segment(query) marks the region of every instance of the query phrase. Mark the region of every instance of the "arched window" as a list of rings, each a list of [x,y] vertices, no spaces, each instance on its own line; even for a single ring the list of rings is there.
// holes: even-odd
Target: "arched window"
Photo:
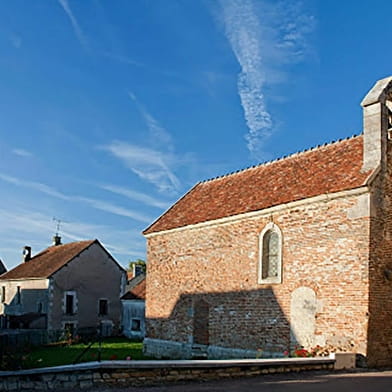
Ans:
[[[281,283],[282,279],[282,262],[281,264],[282,256],[282,235],[278,226],[271,222],[264,228],[260,235],[259,252],[259,283],[262,284]]]

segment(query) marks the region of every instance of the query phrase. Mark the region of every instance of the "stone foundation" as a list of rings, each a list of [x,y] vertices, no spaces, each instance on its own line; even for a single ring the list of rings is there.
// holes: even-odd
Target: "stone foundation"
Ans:
[[[163,359],[167,358],[174,359],[192,359],[192,351],[191,344],[165,340],[145,338],[143,342],[143,351],[144,355],[149,356],[155,358]]]
[[[261,352],[256,350],[249,350],[209,345],[210,346],[201,345],[197,345],[197,351],[194,350],[195,345],[188,343],[183,343],[167,340],[144,338],[144,354],[151,357],[163,359],[167,358],[174,359],[194,359],[197,354],[200,353],[205,354],[206,358],[211,359],[231,359],[248,358],[252,359],[259,358],[283,358],[283,350],[278,352],[266,351]]]

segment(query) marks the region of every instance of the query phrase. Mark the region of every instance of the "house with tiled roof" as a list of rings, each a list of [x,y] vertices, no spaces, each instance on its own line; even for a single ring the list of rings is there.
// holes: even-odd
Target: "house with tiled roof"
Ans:
[[[50,331],[69,330],[76,332],[77,330],[101,328],[104,334],[108,335],[120,331],[121,307],[120,297],[124,293],[126,281],[126,272],[109,253],[98,240],[82,241],[62,244],[59,236],[54,236],[53,245],[33,256],[30,246],[24,247],[23,256],[23,262],[4,274],[0,275],[0,326],[4,329],[42,329]]]
[[[320,146],[250,168],[198,183],[144,231],[147,242],[148,273],[146,283],[146,327],[145,350],[147,354],[164,357],[190,358],[196,353],[211,358],[278,356],[299,346],[309,350],[318,345],[327,350],[355,352],[371,366],[392,365],[391,347],[392,337],[392,111],[392,77],[378,81],[363,100],[363,132],[359,135]]]
[[[146,288],[146,275],[142,271],[140,274],[134,275],[134,271],[132,271],[131,276],[126,287],[126,293],[121,297],[122,307],[122,330],[124,335],[132,339],[143,339],[145,335],[145,310]]]
[[[7,271],[7,270],[4,264],[0,258],[0,275],[1,275]]]

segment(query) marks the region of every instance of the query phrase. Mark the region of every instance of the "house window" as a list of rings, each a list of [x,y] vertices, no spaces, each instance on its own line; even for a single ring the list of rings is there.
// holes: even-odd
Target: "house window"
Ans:
[[[108,313],[108,300],[106,299],[100,299],[99,302],[99,315],[107,315]]]
[[[76,313],[76,292],[72,291],[67,291],[69,292],[65,292],[64,297],[64,313],[68,315],[72,315]]]
[[[74,312],[74,296],[70,294],[67,294],[66,297],[66,314],[73,314]]]
[[[19,286],[17,286],[17,296],[16,300],[17,304],[20,304],[21,302],[21,287]]]
[[[43,306],[42,302],[40,302],[38,303],[37,312],[41,314],[43,310]]]
[[[1,295],[1,302],[4,303],[5,303],[6,299],[6,287],[4,286],[2,286]]]
[[[134,331],[141,331],[141,320],[139,319],[132,319],[131,324],[131,330]]]
[[[278,226],[272,222],[267,224],[260,235],[259,250],[259,284],[266,284],[281,283],[282,279],[282,234]]]

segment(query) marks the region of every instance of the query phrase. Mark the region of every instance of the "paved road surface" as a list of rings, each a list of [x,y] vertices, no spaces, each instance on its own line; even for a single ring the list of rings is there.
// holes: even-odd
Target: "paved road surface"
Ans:
[[[307,373],[260,376],[256,377],[195,383],[195,382],[172,385],[169,384],[161,386],[147,387],[139,387],[94,389],[94,391],[105,392],[249,392],[292,392],[296,391],[307,392],[313,391],[322,392],[392,392],[392,371],[379,371],[381,372],[345,373]],[[72,392],[79,392],[74,389]]]

